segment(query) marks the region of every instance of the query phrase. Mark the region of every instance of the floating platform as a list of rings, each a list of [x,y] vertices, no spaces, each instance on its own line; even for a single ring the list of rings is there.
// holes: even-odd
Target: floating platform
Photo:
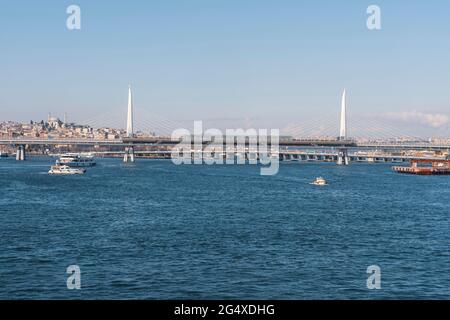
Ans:
[[[395,172],[407,174],[426,175],[450,175],[450,160],[429,160],[423,159],[417,160],[413,159],[411,162],[411,166],[407,167],[401,166],[396,166],[392,168]]]

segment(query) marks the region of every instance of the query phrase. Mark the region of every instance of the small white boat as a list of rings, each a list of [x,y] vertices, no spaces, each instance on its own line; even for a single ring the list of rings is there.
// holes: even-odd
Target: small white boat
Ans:
[[[329,185],[328,184],[328,182],[324,179],[325,178],[319,177],[315,179],[315,181],[310,184],[321,186]]]
[[[65,165],[56,165],[52,166],[48,173],[50,174],[69,175],[79,174],[83,174],[87,171],[85,169],[73,168],[70,167]]]

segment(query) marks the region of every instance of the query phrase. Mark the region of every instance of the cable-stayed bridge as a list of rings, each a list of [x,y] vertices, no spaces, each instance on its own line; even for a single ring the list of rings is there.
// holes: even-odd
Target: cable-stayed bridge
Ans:
[[[446,144],[432,144],[413,134],[400,129],[392,125],[388,125],[380,119],[368,118],[363,121],[348,121],[347,114],[346,91],[344,90],[341,101],[340,122],[336,121],[336,116],[332,114],[308,121],[292,122],[280,129],[279,151],[281,160],[285,158],[298,159],[319,159],[335,161],[339,164],[347,165],[351,161],[363,161],[353,155],[358,150],[378,150],[382,149],[396,151],[408,149],[423,150],[439,150],[448,152],[450,145]],[[28,146],[58,146],[62,145],[121,148],[125,162],[134,162],[135,149],[139,147],[151,146],[156,147],[171,147],[181,142],[180,138],[170,138],[171,134],[177,129],[184,128],[193,132],[193,121],[175,121],[150,113],[143,109],[135,109],[133,105],[131,86],[128,93],[128,104],[126,121],[124,121],[124,110],[117,110],[80,122],[94,128],[126,128],[126,134],[117,140],[71,139],[32,139],[26,138],[0,139],[0,145],[4,145],[16,147],[16,160],[25,160],[25,153]],[[240,128],[244,130],[252,128],[254,123],[248,119],[241,120],[237,119],[223,119],[219,123],[212,120],[203,121],[204,126],[208,128],[215,128],[223,130],[227,128]],[[297,150],[301,147],[322,149],[322,153],[313,154],[309,152]],[[146,151],[141,151],[136,152],[141,155],[154,153],[167,154],[168,150]],[[349,140],[348,135],[354,138]]]

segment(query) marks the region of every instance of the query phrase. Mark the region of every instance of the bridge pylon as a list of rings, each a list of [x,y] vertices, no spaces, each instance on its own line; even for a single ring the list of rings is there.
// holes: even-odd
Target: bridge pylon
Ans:
[[[340,149],[338,153],[337,162],[338,165],[349,165],[350,163],[350,158],[348,154],[348,150],[345,148],[341,149]]]
[[[133,102],[132,95],[131,86],[129,86],[128,91],[128,99],[127,120],[127,125],[126,134],[127,138],[131,138],[134,136],[133,129]],[[129,146],[125,148],[125,152],[123,161],[126,163],[132,162],[132,164],[135,160],[134,153],[134,148],[133,146]]]
[[[340,126],[340,132],[338,140],[343,141],[347,140],[347,116],[346,95],[346,90],[344,89],[342,96],[341,105]],[[337,164],[340,165],[349,165],[350,163],[350,158],[348,155],[348,149],[346,148],[340,148],[338,152],[337,160]]]
[[[19,145],[17,150],[16,153],[16,160],[19,161],[25,161],[26,159],[25,146],[23,145]]]
[[[131,163],[135,162],[134,151],[134,147],[132,146],[128,147],[126,147],[125,150],[124,158],[123,159],[124,163],[128,163],[131,162]]]

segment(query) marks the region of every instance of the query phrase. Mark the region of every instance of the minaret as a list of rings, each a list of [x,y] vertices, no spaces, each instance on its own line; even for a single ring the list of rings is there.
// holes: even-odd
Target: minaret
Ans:
[[[341,106],[341,110],[340,127],[340,131],[339,140],[346,140],[347,136],[347,131],[346,120],[347,116],[346,107],[346,92],[345,88],[342,95]]]
[[[127,126],[126,133],[127,137],[132,137],[133,135],[133,105],[132,96],[131,85],[129,86],[128,95],[128,109],[127,122]]]

